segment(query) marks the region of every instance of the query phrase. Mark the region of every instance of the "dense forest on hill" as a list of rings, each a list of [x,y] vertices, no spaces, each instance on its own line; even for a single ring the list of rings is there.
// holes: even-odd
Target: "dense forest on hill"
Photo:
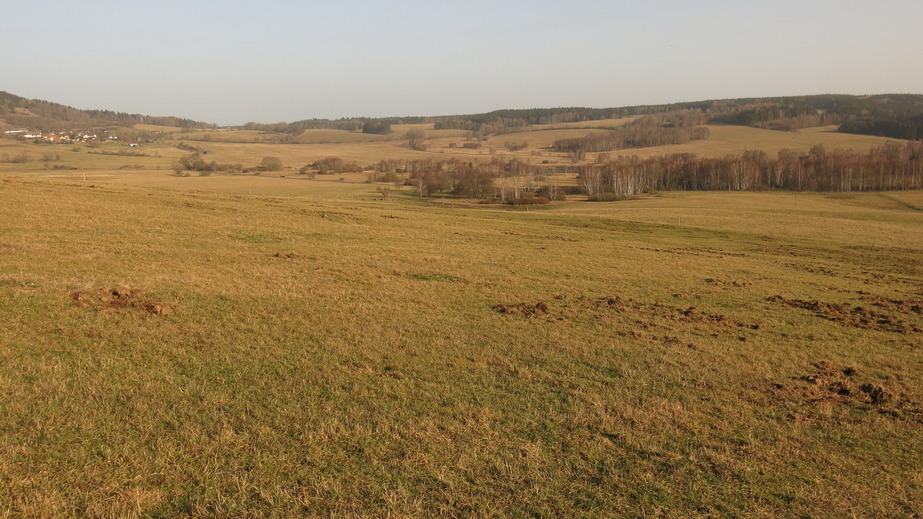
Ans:
[[[60,130],[118,126],[127,127],[137,124],[146,124],[194,129],[215,128],[215,125],[178,117],[166,117],[124,113],[107,110],[83,110],[53,102],[23,98],[0,90],[0,122],[4,122],[9,127],[20,127],[48,132]]]

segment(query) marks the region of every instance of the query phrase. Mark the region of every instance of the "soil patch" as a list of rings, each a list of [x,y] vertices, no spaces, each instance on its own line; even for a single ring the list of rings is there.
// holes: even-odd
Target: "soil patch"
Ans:
[[[872,410],[896,419],[923,423],[923,407],[911,400],[893,378],[882,379],[870,376],[856,366],[840,366],[828,361],[821,361],[813,364],[809,374],[793,377],[784,383],[772,383],[772,392],[778,397],[801,408],[788,417],[794,421],[815,423],[824,419],[823,414],[817,414],[815,410],[846,406],[862,410]]]
[[[862,300],[871,303],[875,306],[889,311],[907,314],[911,314],[923,315],[923,300],[896,300],[875,296],[867,295],[862,297]]]
[[[87,291],[78,291],[71,294],[71,298],[78,306],[92,308],[101,313],[115,313],[123,311],[130,311],[158,315],[172,314],[175,310],[173,306],[157,300],[147,298],[143,291],[135,289],[120,289],[114,288],[109,290]]]
[[[814,300],[787,299],[778,295],[768,297],[766,301],[785,305],[791,307],[809,310],[819,317],[836,322],[843,325],[863,329],[867,329],[900,333],[921,333],[921,328],[914,324],[903,321],[892,315],[876,312],[861,306],[854,306],[847,304],[830,303]]]
[[[622,298],[618,296],[607,296],[596,300],[592,303],[599,308],[605,308],[620,312],[631,310],[677,322],[715,325],[755,329],[759,329],[761,325],[745,323],[722,314],[711,314],[700,310],[692,306],[684,308],[660,303],[648,303],[635,300],[631,298]]]
[[[509,305],[498,304],[493,306],[492,309],[502,314],[523,316],[526,317],[535,317],[547,314],[549,310],[549,308],[547,304],[543,302],[538,302],[533,304],[525,303],[520,303]]]
[[[710,278],[706,278],[704,281],[709,284],[721,287],[735,287],[739,288],[749,286],[753,283],[748,282],[728,281],[718,279]]]

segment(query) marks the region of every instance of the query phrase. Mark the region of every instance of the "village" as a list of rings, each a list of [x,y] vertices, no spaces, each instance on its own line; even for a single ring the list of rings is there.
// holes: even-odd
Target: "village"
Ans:
[[[92,142],[115,141],[119,140],[118,136],[114,135],[105,135],[101,138],[95,133],[91,133],[88,131],[66,131],[44,134],[40,131],[25,129],[4,130],[3,136],[7,138],[12,138],[24,141],[32,141],[38,143],[47,143],[51,144],[60,143]]]

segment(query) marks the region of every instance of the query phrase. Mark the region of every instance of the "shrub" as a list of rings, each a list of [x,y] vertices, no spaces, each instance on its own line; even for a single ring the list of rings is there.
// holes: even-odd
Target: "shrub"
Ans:
[[[271,156],[269,157],[264,157],[258,167],[259,171],[277,171],[283,169],[283,165],[280,159]]]
[[[370,121],[366,121],[363,125],[362,132],[368,134],[387,134],[391,132],[391,126],[389,122],[378,120],[374,120]]]
[[[319,174],[329,174],[351,172],[357,172],[362,170],[358,163],[352,162],[348,162],[341,158],[337,157],[329,157],[315,162],[309,165],[313,168],[316,169]]]

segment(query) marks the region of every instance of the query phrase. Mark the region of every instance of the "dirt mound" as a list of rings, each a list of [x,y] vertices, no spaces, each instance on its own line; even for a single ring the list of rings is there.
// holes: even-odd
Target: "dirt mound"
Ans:
[[[87,291],[78,291],[71,294],[71,298],[78,306],[92,308],[101,313],[114,313],[122,311],[134,311],[157,315],[172,314],[175,308],[160,301],[144,298],[144,291],[133,289],[122,289],[114,288],[109,290]]]
[[[659,303],[647,303],[628,298],[622,298],[618,296],[607,296],[594,301],[594,306],[606,308],[620,312],[630,310],[661,318],[678,322],[698,324],[705,324],[755,329],[759,329],[760,325],[744,323],[722,314],[712,314],[701,311],[692,306],[685,308]]]
[[[871,303],[875,306],[889,311],[907,314],[911,314],[923,315],[923,300],[895,300],[877,296],[867,295],[862,297],[862,300]]]
[[[723,280],[712,278],[705,278],[705,283],[721,287],[734,287],[739,288],[749,286],[753,283],[745,282],[740,282],[732,280],[730,281]]]
[[[493,306],[492,309],[502,314],[523,316],[526,317],[534,317],[546,314],[548,313],[549,309],[548,305],[543,302],[538,302],[533,304],[525,303],[520,303],[509,305],[498,304]]]
[[[860,306],[853,306],[846,304],[829,303],[816,300],[787,299],[781,296],[776,295],[767,298],[767,301],[786,305],[795,308],[805,309],[811,311],[817,316],[843,325],[857,328],[901,333],[922,332],[920,327],[903,321],[891,315],[876,312]]]
[[[772,388],[777,397],[794,404],[803,409],[792,414],[790,418],[797,421],[818,422],[818,416],[813,416],[812,410],[843,406],[875,411],[893,418],[923,423],[923,407],[910,400],[893,378],[880,379],[873,378],[854,366],[838,366],[828,361],[820,361],[812,365],[812,373],[795,377],[784,383],[773,383]]]

